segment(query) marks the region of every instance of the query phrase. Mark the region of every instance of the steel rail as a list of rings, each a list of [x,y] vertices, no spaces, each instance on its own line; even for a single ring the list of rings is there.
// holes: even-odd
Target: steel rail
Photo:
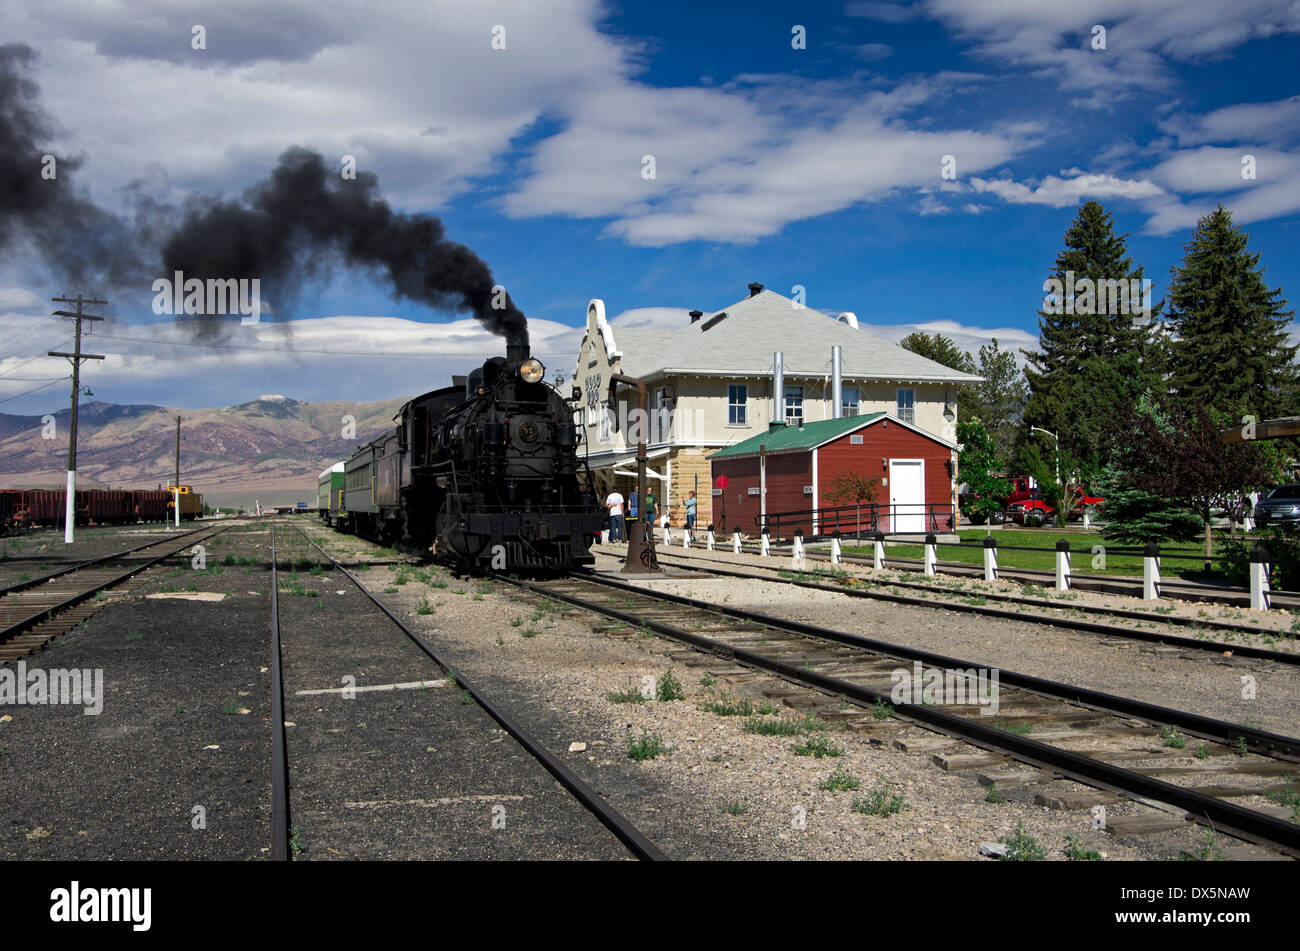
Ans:
[[[34,587],[57,577],[98,564],[124,557],[149,547],[172,541],[211,529],[213,526],[207,525],[184,533],[163,538],[108,555],[71,565],[39,577],[19,582],[0,588],[0,596]]]
[[[1253,841],[1268,842],[1300,857],[1300,826],[1086,756],[920,704],[905,704],[904,716],[984,748],[1012,754],[1017,759],[1116,792],[1143,797],[1172,805],[1216,827]],[[554,598],[638,626],[643,626],[709,653],[770,671],[795,682],[872,706],[879,701],[893,703],[888,694],[776,660],[760,653],[688,631],[682,628],[583,599],[546,586],[515,579],[502,579],[536,594]],[[966,668],[979,666],[943,656],[758,613],[714,605],[585,573],[576,580],[791,632],[939,666]],[[1168,722],[1215,726],[1219,732],[1230,730],[1244,738],[1268,739],[1293,750],[1300,749],[1300,741],[1190,714],[1002,670],[999,679],[1012,685],[1064,699],[1113,713],[1126,713],[1152,720],[1157,712]]]
[[[0,630],[0,644],[17,635],[26,628],[50,619],[57,613],[81,603],[104,589],[114,586],[155,565],[177,554],[188,546],[182,545],[142,563],[119,575],[69,597],[62,601],[42,608],[36,613],[13,623]],[[222,526],[204,539],[213,537],[227,530],[228,526]]]
[[[271,856],[273,861],[290,861],[292,857],[290,842],[290,813],[287,742],[285,723],[281,639],[278,600],[278,574],[274,527],[271,525],[271,581],[270,602],[271,609],[270,632],[272,749],[271,832]]]
[[[1034,623],[1181,647],[1219,654],[1228,652],[1236,656],[1274,661],[1285,665],[1300,666],[1300,653],[1286,653],[1263,648],[1199,640],[1172,634],[1165,634],[1081,619],[1027,614],[1012,610],[960,602],[899,595],[865,588],[855,588],[807,581],[797,578],[780,578],[782,582],[802,587],[906,605],[945,609],[1003,619]],[[1056,605],[1033,599],[978,591],[980,597],[1058,610],[1070,609],[1068,605]],[[1178,618],[1186,625],[1201,624],[1258,635],[1284,634],[1248,626],[1186,618]],[[1167,617],[1122,609],[1089,609],[1115,616],[1148,621],[1169,621]],[[953,589],[907,582],[861,579],[884,586],[895,585],[946,594],[958,594]],[[733,569],[709,567],[703,571],[727,577],[764,579],[757,575]],[[692,556],[672,563],[677,566],[689,566],[694,562],[720,563],[720,559]],[[773,566],[747,564],[742,567],[770,571],[790,570]]]
[[[322,548],[299,526],[295,526],[308,542],[340,571],[424,653],[447,673],[452,682],[463,688],[480,707],[509,734],[639,859],[655,861],[668,860],[667,856],[623,815],[607,802],[588,784],[507,713],[458,673],[454,673],[449,662],[445,660],[419,635],[397,616],[336,559]]]

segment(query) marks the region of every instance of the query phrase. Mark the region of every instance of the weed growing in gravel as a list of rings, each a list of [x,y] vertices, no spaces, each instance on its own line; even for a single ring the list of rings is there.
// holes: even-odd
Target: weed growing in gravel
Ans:
[[[1237,755],[1243,757],[1248,754],[1248,747],[1244,736],[1238,736],[1235,746],[1235,751]]]
[[[763,717],[751,717],[745,720],[742,725],[743,732],[767,736],[797,736],[804,733],[825,730],[828,725],[818,717],[810,715],[805,717],[791,716],[773,718]]]
[[[472,600],[477,601],[483,601],[484,599],[482,594],[475,593],[472,597]],[[464,593],[462,592],[456,592],[459,593]]]
[[[901,811],[907,807],[902,793],[890,794],[885,779],[882,775],[879,785],[864,797],[855,798],[852,807],[852,812],[868,815],[886,817]]]
[[[665,702],[684,699],[684,693],[681,685],[671,670],[667,670],[658,680],[656,690],[657,700]]]
[[[236,715],[240,709],[240,705],[236,702],[232,701],[228,701],[221,706],[221,713],[227,715]]]
[[[1043,861],[1046,857],[1046,849],[1041,846],[1023,830],[1023,821],[1018,821],[1015,835],[1002,838],[1000,842],[1008,847],[1007,852],[1002,857],[1002,861]]]
[[[828,791],[856,791],[860,786],[860,781],[845,772],[842,766],[838,766],[833,774],[820,784],[819,788]]]
[[[503,646],[505,642],[501,635],[498,635],[496,639],[496,644],[499,646]]]
[[[522,631],[522,636],[526,638],[530,638],[538,636],[540,632],[534,628],[530,627]]]
[[[894,712],[894,707],[888,702],[883,699],[878,699],[873,706],[873,717],[878,720],[882,720],[890,718]]]
[[[655,636],[651,630],[644,625],[641,625],[636,636],[639,639],[649,639]]]
[[[1101,855],[1098,851],[1089,849],[1084,846],[1072,835],[1065,835],[1066,846],[1063,852],[1069,861],[1101,861]]]
[[[642,728],[640,738],[634,738],[629,730],[628,737],[628,754],[631,759],[639,762],[655,758],[666,751],[661,737],[657,734],[651,734]]]
[[[1181,855],[1179,860],[1188,861],[1224,861],[1225,857],[1221,849],[1217,846],[1213,830],[1206,829],[1204,841],[1202,845],[1190,855]]]
[[[707,674],[699,680],[700,685],[706,688],[714,686],[716,682],[712,676]]]
[[[1210,757],[1211,753],[1210,747],[1206,744],[1202,743],[1195,749],[1194,756],[1199,759],[1206,759]]]
[[[462,705],[470,705],[474,703],[471,693],[466,688],[462,694],[461,701]]]
[[[719,753],[720,754],[715,754],[709,757],[709,762],[722,762],[724,758],[724,755]]]
[[[748,812],[749,808],[747,804],[740,802],[729,802],[722,805],[722,811],[730,815],[742,815]]]
[[[755,710],[753,703],[746,699],[736,699],[725,696],[715,701],[708,701],[701,705],[702,710],[721,716],[754,716]]]
[[[126,640],[131,641],[138,641],[143,639],[144,635],[139,633],[132,633],[127,635]]]
[[[430,615],[434,613],[434,607],[429,602],[427,598],[421,598],[420,602],[417,608],[416,613],[420,615]]]
[[[389,594],[393,594],[398,593],[399,588],[395,587],[389,587],[384,589],[384,593]]]
[[[289,845],[294,854],[298,854],[304,851],[304,846],[301,828],[295,825],[291,830]]]
[[[996,716],[992,725],[996,729],[1013,734],[1022,735],[1029,734],[1032,730],[1032,725],[1028,723],[1013,723],[1000,716]]]
[[[1170,748],[1181,749],[1186,746],[1186,738],[1181,735],[1176,727],[1166,726],[1161,730],[1161,738],[1164,746]]]
[[[617,691],[607,692],[606,697],[607,701],[618,704],[631,703],[640,703],[645,702],[646,698],[635,684],[629,683],[623,690]]]
[[[843,755],[843,750],[835,745],[824,732],[806,736],[802,742],[792,745],[792,752],[798,756],[811,756],[816,758],[829,757],[838,757]]]
[[[1267,793],[1265,797],[1284,806],[1292,807],[1292,820],[1300,823],[1300,790],[1292,788]]]
[[[990,786],[985,798],[985,802],[996,804],[1001,804],[1005,802],[1005,798],[996,787]]]
[[[309,571],[310,575],[314,577],[318,577],[324,574],[324,568],[319,564],[313,564]]]
[[[510,624],[513,627],[520,627],[523,623],[523,617],[515,617],[511,619]]]
[[[357,571],[364,571],[370,569],[370,565],[364,562],[360,562],[353,566],[352,570]]]
[[[492,593],[493,589],[492,582],[489,580],[482,580],[477,583],[476,588],[477,594],[484,595]]]

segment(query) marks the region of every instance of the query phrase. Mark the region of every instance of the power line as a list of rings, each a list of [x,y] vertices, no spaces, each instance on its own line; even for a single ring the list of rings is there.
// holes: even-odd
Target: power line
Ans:
[[[0,399],[0,403],[7,402],[46,388],[67,379],[67,377],[60,377],[42,385],[12,396]]]
[[[330,350],[290,347],[258,347],[210,343],[198,341],[169,341],[150,338],[141,338],[100,333],[95,335],[99,339],[140,342],[158,345],[192,347],[260,352],[278,352],[308,354],[360,356],[394,356],[427,358],[436,357],[461,356],[444,352],[351,350]]]

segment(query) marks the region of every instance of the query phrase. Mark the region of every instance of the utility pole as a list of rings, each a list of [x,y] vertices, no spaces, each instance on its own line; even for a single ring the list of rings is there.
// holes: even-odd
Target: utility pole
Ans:
[[[176,415],[176,440],[175,463],[174,492],[174,521],[175,527],[180,528],[180,483],[179,479],[180,459],[180,445],[181,415]]]
[[[76,455],[79,391],[79,368],[83,360],[104,360],[104,355],[85,354],[81,353],[82,321],[100,321],[105,318],[84,313],[82,308],[86,305],[106,305],[108,301],[83,298],[80,294],[75,298],[54,298],[51,302],[73,304],[76,308],[75,312],[59,310],[52,312],[54,316],[66,317],[75,320],[75,344],[73,353],[48,352],[49,356],[64,357],[69,359],[73,367],[65,509],[65,544],[71,544],[74,539],[75,506]]]

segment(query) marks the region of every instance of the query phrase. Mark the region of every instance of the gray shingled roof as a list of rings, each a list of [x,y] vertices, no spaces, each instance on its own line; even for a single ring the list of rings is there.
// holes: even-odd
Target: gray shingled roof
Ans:
[[[612,327],[616,348],[623,353],[622,372],[647,379],[662,374],[684,373],[764,376],[771,372],[774,351],[782,351],[786,375],[824,377],[830,373],[831,346],[842,347],[842,368],[845,379],[921,382],[975,383],[980,377],[956,371],[810,308],[796,308],[790,299],[767,289],[674,331]],[[711,324],[718,314],[726,312],[727,316]]]

